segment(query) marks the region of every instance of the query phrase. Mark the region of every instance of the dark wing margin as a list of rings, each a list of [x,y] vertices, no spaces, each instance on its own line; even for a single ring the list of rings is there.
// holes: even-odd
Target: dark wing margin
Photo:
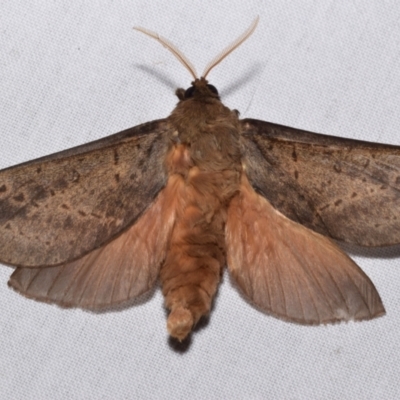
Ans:
[[[30,267],[57,265],[78,258],[108,242],[134,222],[152,202],[158,193],[166,185],[167,173],[164,163],[169,144],[168,139],[170,128],[166,120],[158,120],[135,127],[97,141],[6,169],[0,172],[0,261],[9,265]]]
[[[246,119],[241,121],[242,128],[241,139],[241,152],[246,175],[254,189],[263,196],[277,209],[290,219],[318,232],[332,238],[364,246],[380,246],[400,243],[400,147],[366,142],[312,133],[259,120]]]

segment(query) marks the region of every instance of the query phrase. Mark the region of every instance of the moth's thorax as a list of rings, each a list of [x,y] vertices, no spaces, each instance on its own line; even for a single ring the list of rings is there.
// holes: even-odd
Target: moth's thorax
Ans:
[[[201,93],[196,93],[193,97],[181,100],[169,118],[170,123],[173,125],[175,133],[174,140],[189,147],[192,160],[194,164],[203,170],[210,170],[219,171],[229,169],[240,170],[239,131],[240,127],[237,112],[231,110],[223,105],[218,96],[212,93],[208,94],[203,92]]]

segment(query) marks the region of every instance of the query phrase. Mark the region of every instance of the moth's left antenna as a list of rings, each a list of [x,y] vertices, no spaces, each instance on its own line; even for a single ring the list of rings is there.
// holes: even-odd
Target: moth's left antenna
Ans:
[[[155,39],[175,55],[175,56],[188,70],[191,74],[195,80],[198,79],[197,74],[194,67],[184,54],[180,51],[168,40],[164,38],[158,34],[142,27],[134,27],[133,29],[141,32]]]
[[[224,59],[244,42],[248,38],[249,38],[256,28],[259,21],[259,16],[257,16],[246,31],[242,33],[239,37],[228,46],[211,61],[206,67],[202,75],[202,77],[206,78],[210,71]]]

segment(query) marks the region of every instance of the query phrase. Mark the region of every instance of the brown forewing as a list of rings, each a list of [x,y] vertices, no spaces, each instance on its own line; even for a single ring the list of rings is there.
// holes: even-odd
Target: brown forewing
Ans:
[[[358,141],[311,133],[262,121],[242,120],[241,150],[246,173],[252,186],[276,208],[289,218],[327,236],[348,242],[369,246],[379,246],[400,243],[400,147]]]
[[[0,261],[15,266],[38,267],[55,265],[76,259],[105,244],[135,221],[154,199],[159,191],[165,186],[167,178],[164,162],[168,147],[169,124],[164,120],[159,120],[135,127],[98,141],[0,171]]]

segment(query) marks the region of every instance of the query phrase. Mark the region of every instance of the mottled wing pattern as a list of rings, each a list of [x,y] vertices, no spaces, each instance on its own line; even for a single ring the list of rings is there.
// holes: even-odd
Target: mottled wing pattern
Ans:
[[[339,138],[311,133],[262,121],[248,119],[240,121],[242,125],[241,148],[245,170],[251,184],[256,191],[261,194],[277,209],[289,218],[325,235],[344,241],[367,246],[379,246],[400,243],[400,147]]]
[[[159,194],[148,210],[140,217],[136,223],[115,239],[103,246],[74,261],[57,266],[40,268],[17,268],[10,278],[9,285],[21,294],[33,299],[57,304],[66,307],[79,307],[89,309],[96,309],[124,302],[139,295],[151,288],[157,278],[160,266],[165,258],[177,208],[176,205],[182,180],[175,177],[170,178],[168,184]]]
[[[167,178],[164,162],[168,149],[169,124],[164,120],[160,120],[138,126],[98,141],[0,171],[0,261],[11,265],[28,267],[57,265],[80,257],[106,243],[135,221],[154,199],[159,191],[165,186]]]
[[[242,182],[240,194],[233,199],[229,206],[226,230],[227,258],[228,268],[245,294],[257,305],[273,315],[289,321],[305,324],[333,323],[343,320],[366,320],[383,315],[385,311],[378,293],[370,280],[356,264],[329,239],[289,219],[272,207],[265,198],[254,192],[245,176]]]

